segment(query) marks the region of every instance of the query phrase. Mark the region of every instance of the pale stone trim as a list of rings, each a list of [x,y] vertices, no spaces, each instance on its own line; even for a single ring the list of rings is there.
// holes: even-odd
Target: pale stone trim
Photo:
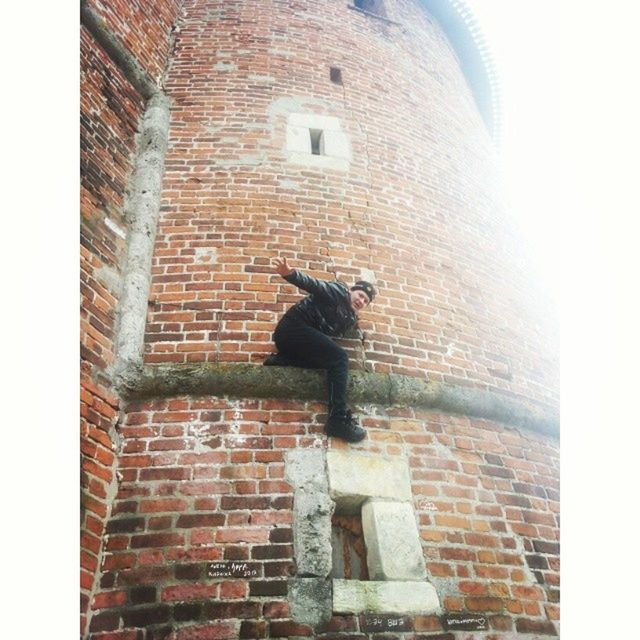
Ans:
[[[332,568],[331,529],[331,518],[333,511],[333,504],[329,497],[326,470],[325,454],[323,449],[300,449],[286,452],[285,469],[286,479],[294,489],[293,526],[294,550],[297,566],[297,576],[327,578]]]
[[[409,581],[361,581],[333,579],[333,614],[385,613],[410,614],[433,614],[439,611],[440,605],[436,590],[430,583]]]
[[[408,464],[404,458],[384,458],[335,449],[327,452],[327,466],[329,482],[329,495],[336,504],[336,508],[339,513],[358,513],[363,503],[370,498],[378,498],[401,501],[412,501],[412,496]]]
[[[349,139],[341,129],[341,123],[337,117],[306,113],[289,113],[287,120],[285,147],[286,157],[289,162],[314,167],[332,169],[343,171],[348,170],[352,157]],[[323,151],[321,155],[312,154],[311,147],[310,130],[322,130]]]
[[[188,395],[207,395],[246,398],[285,398],[303,400],[324,400],[326,396],[324,372],[297,368],[277,367],[265,367],[251,364],[203,363],[199,364],[185,364],[149,365],[139,368],[133,367],[118,380],[118,390],[125,399],[136,399]],[[349,399],[351,403],[373,404],[388,407],[398,405],[486,419],[530,430],[554,437],[559,438],[559,413],[556,407],[532,402],[524,398],[513,398],[477,388],[433,382],[396,374],[382,374],[354,371],[349,376]]]
[[[427,576],[420,538],[412,505],[407,502],[393,502],[370,499],[362,506],[362,525],[367,551],[367,566],[371,580],[398,581],[418,581],[425,580]]]

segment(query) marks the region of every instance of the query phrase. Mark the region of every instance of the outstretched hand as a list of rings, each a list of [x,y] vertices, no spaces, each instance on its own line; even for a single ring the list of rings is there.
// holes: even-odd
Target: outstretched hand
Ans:
[[[286,257],[276,257],[273,261],[273,265],[276,271],[280,276],[285,277],[290,275],[294,271],[289,266],[287,262]]]

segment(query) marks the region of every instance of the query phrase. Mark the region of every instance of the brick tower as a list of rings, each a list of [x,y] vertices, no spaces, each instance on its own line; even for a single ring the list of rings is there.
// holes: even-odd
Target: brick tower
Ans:
[[[465,5],[457,0],[88,0],[82,3],[82,315],[82,480],[81,637],[93,640],[172,640],[234,638],[528,638],[558,635],[559,564],[558,374],[554,317],[530,274],[520,239],[500,201],[496,178],[497,90],[481,35]],[[278,255],[318,279],[372,280],[380,293],[343,344],[351,357],[349,399],[369,437],[352,446],[323,435],[326,392],[321,371],[262,366],[276,321],[302,294],[275,274],[270,261]]]

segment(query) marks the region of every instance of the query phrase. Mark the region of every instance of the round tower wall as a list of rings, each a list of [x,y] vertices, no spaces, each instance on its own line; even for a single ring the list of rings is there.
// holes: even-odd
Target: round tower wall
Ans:
[[[554,322],[528,271],[519,237],[500,200],[495,151],[453,50],[442,30],[418,1],[386,2],[386,20],[367,15],[340,2],[186,2],[164,88],[173,102],[160,223],[156,244],[145,356],[146,363],[218,362],[260,362],[273,347],[270,336],[280,315],[303,294],[274,274],[270,264],[275,255],[286,255],[292,265],[320,278],[351,282],[361,277],[375,282],[380,295],[360,319],[360,333],[345,341],[352,357],[352,366],[495,390],[555,405],[557,401],[557,370]],[[311,153],[311,131],[323,131],[319,154]]]

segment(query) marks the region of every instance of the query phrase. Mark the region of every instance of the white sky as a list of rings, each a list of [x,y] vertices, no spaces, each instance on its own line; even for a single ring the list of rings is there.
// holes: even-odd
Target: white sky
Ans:
[[[601,3],[577,2],[562,0],[467,0],[480,22],[495,59],[503,94],[503,139],[502,150],[504,189],[511,212],[520,222],[535,250],[541,275],[557,300],[560,296],[560,272],[563,259],[564,228],[584,205],[575,181],[578,174],[589,169],[590,157],[599,144],[590,137],[599,125],[597,111],[605,98],[599,88],[600,49],[607,29],[607,16],[593,8]],[[580,104],[584,96],[589,104]]]
[[[638,165],[635,148],[630,150],[631,123],[636,120],[638,104],[633,85],[637,86],[639,74],[636,65],[639,60],[633,0],[613,0],[606,3],[588,0],[467,0],[480,22],[494,56],[502,83],[504,116],[503,143],[503,171],[507,201],[535,247],[542,276],[557,299],[561,297],[561,275],[568,256],[577,243],[596,239],[601,249],[617,251],[619,225],[626,227],[630,203],[627,197],[628,181],[637,182]]]
[[[504,117],[503,171],[506,197],[535,253],[539,274],[559,304],[561,313],[562,404],[561,457],[562,507],[562,630],[565,638],[614,637],[615,631],[630,633],[623,612],[636,612],[635,589],[630,577],[639,570],[635,541],[625,545],[626,534],[637,532],[639,413],[633,403],[640,391],[639,305],[640,181],[640,131],[638,2],[619,0],[468,0],[492,48],[502,81]]]

